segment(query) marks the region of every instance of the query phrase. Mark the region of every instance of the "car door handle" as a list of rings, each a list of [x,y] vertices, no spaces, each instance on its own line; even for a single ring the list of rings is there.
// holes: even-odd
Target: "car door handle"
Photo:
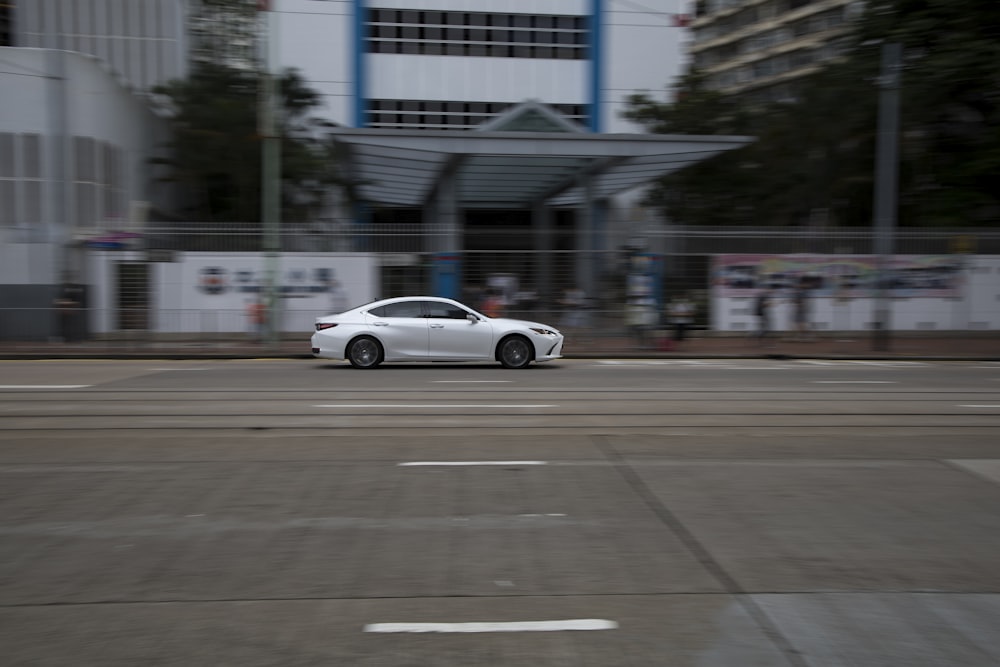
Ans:
[[[444,325],[440,323],[432,323],[431,325],[430,323],[430,328],[444,328]]]
[[[374,326],[388,326],[388,323],[386,322],[378,322],[378,321],[373,323]]]

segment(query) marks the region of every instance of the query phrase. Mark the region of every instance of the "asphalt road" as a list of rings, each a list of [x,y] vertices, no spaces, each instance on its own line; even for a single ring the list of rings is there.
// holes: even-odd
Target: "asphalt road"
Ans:
[[[487,365],[386,366],[369,372],[321,361],[0,361],[0,643],[3,665],[112,665],[579,666],[996,666],[1000,657],[1000,362],[631,359],[567,360],[514,372]]]

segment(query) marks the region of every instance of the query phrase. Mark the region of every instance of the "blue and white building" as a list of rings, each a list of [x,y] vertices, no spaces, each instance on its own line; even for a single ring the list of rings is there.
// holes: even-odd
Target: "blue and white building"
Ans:
[[[674,27],[684,0],[645,3],[619,0],[272,0],[279,65],[299,67],[314,88],[323,94],[330,120],[346,126],[394,129],[473,129],[527,100],[540,100],[590,132],[633,132],[638,129],[619,117],[629,95],[642,90],[659,97],[680,71],[683,57],[684,30]]]
[[[355,176],[348,207],[340,207],[334,215],[358,223],[416,219],[425,232],[416,251],[434,256],[433,290],[457,297],[464,273],[491,270],[464,260],[476,226],[514,225],[498,242],[513,251],[550,249],[554,237],[585,251],[615,248],[652,222],[637,213],[631,193],[658,176],[746,142],[744,138],[634,136],[636,129],[620,116],[629,95],[643,91],[660,98],[682,66],[684,35],[676,16],[684,12],[683,0],[260,0],[261,24],[271,69],[297,68],[325,102],[317,114],[330,123],[330,133],[345,147],[346,169]],[[191,0],[9,0],[2,5],[5,44],[1,42],[0,104],[0,309],[45,302],[67,271],[88,282],[78,242],[116,232],[140,234],[146,210],[170,212],[173,194],[159,185],[149,161],[164,149],[166,125],[151,110],[146,93],[154,85],[185,76],[189,66]],[[594,253],[582,252],[566,280],[590,288],[599,270]],[[528,281],[555,290],[549,264],[536,261]],[[497,250],[497,241],[478,249]]]

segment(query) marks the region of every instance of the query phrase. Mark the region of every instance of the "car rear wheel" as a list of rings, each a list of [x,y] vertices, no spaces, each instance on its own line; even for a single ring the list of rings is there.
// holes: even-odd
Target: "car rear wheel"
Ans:
[[[512,336],[503,340],[500,345],[498,352],[498,359],[504,368],[518,369],[523,368],[529,365],[533,358],[533,349],[531,344],[528,340],[521,336]]]
[[[373,368],[380,364],[383,359],[383,351],[381,346],[377,340],[367,336],[363,336],[355,339],[349,343],[347,351],[347,359],[354,368],[367,369]]]

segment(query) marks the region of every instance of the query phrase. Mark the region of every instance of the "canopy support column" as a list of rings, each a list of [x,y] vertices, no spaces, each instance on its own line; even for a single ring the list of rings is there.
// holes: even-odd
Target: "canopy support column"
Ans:
[[[554,212],[545,203],[543,199],[533,203],[532,210],[532,227],[534,234],[534,247],[536,251],[534,264],[535,268],[535,284],[531,287],[535,290],[539,303],[548,305],[555,302],[556,295],[553,291],[552,271],[553,261],[552,253],[553,247],[553,222]]]
[[[599,203],[595,198],[592,176],[584,175],[581,179],[581,184],[584,195],[583,205],[578,211],[579,218],[576,222],[576,236],[574,245],[578,252],[575,264],[575,286],[584,291],[587,298],[595,298],[598,285],[597,278],[599,268],[597,260],[598,240],[598,231],[600,215]]]
[[[431,233],[427,236],[431,253],[431,290],[433,295],[450,298],[460,298],[462,284],[462,246],[460,237],[461,227],[461,212],[458,205],[455,173],[449,169],[440,175],[436,193],[431,206]]]

